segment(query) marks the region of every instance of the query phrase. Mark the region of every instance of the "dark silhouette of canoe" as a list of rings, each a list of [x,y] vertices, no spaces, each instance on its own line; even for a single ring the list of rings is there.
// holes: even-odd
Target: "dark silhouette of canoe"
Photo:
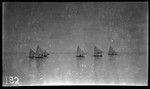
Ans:
[[[113,56],[113,55],[117,55],[117,52],[110,46],[108,53],[108,55]]]
[[[47,52],[45,51],[47,50],[43,51],[39,46],[38,44],[37,49],[35,53],[31,48],[29,54],[29,58],[41,58],[48,57],[49,53]]]

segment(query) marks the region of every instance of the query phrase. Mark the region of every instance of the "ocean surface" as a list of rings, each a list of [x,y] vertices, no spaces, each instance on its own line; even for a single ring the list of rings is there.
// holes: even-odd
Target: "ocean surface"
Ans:
[[[29,59],[27,53],[4,53],[3,58],[3,84],[4,86],[15,85],[21,85],[26,86],[31,85],[63,85],[65,84],[70,85],[78,84],[76,85],[85,84],[91,85],[89,84],[104,85],[147,85],[148,77],[148,58],[146,53],[119,53],[118,55],[114,56],[108,56],[106,52],[105,54],[104,52],[103,57],[95,58],[91,55],[87,55],[83,58],[77,58],[75,53],[61,53],[51,54],[47,57],[49,58],[41,59]],[[11,76],[20,78],[19,79],[19,84],[11,84],[9,81],[6,84],[6,77],[8,81],[9,77]],[[37,63],[42,63],[42,66],[40,66],[39,71],[36,65],[40,65]],[[34,61],[37,60],[44,60],[40,62],[38,62]],[[18,80],[14,78],[14,82]],[[38,76],[40,73],[40,77]]]

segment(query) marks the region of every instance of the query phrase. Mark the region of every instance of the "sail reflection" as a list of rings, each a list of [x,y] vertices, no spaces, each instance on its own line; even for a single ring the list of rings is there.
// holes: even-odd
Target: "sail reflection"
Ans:
[[[103,78],[102,74],[103,72],[102,71],[103,63],[102,59],[103,55],[103,51],[99,49],[99,48],[95,46],[94,49],[94,56],[93,54],[94,58],[94,79],[95,83],[99,83],[103,81],[102,76]]]
[[[35,53],[32,49],[30,49],[29,56],[29,71],[31,76],[30,77],[31,81],[29,82],[36,84],[42,84],[44,81],[43,64],[44,65],[47,59],[49,54],[45,51],[44,51],[38,46],[37,45],[37,49]]]
[[[117,57],[118,55],[116,51],[110,46],[108,54],[109,70],[108,69],[109,77],[109,81],[117,84],[119,83],[119,75],[117,69]]]
[[[102,74],[103,70],[102,72],[103,66],[103,64],[102,57],[94,57],[94,81],[95,83],[99,83],[103,81],[103,76]]]

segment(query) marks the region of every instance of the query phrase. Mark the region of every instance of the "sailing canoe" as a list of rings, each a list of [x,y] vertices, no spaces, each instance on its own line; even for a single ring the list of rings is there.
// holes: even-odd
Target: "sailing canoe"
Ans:
[[[113,56],[111,55],[117,55],[117,52],[110,46],[108,54],[109,55]]]
[[[104,52],[95,46],[94,49],[94,57],[102,57],[102,53]]]
[[[85,52],[83,50],[82,51],[78,45],[77,49],[77,53],[76,57],[85,57],[84,54],[85,56]]]

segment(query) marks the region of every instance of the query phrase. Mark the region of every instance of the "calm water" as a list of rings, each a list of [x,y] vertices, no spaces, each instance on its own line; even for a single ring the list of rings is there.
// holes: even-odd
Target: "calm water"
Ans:
[[[115,56],[109,56],[106,54],[103,55],[103,57],[95,58],[89,55],[86,55],[85,58],[77,58],[76,59],[75,54],[51,54],[41,62],[37,62],[40,63],[44,63],[37,67],[40,69],[38,70],[36,65],[37,63],[35,60],[29,61],[30,60],[25,53],[20,53],[16,54],[10,53],[6,53],[4,54],[3,63],[3,85],[6,85],[6,77],[13,76],[17,76],[19,79],[19,85],[46,84],[44,85],[59,84],[100,84],[104,85],[111,84],[123,84],[142,85],[146,85],[148,77],[147,56],[146,54],[123,54]],[[16,81],[15,78],[14,81]]]

